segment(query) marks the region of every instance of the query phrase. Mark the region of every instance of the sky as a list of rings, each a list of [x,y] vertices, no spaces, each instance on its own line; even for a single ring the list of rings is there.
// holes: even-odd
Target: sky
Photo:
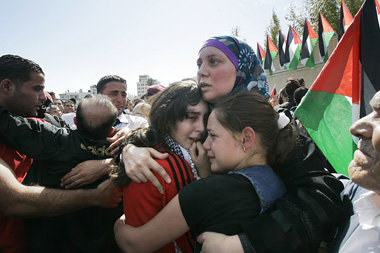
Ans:
[[[279,17],[284,34],[288,32],[287,23],[285,19],[290,1],[286,0],[172,0],[143,0],[139,1],[121,0],[75,0],[55,1],[1,0],[0,33],[3,38],[0,43],[0,54],[15,54],[33,60],[41,66],[45,73],[47,91],[53,91],[58,94],[67,91],[86,91],[104,75],[115,74],[127,79],[128,93],[137,94],[136,84],[140,75],[147,74],[165,86],[180,79],[196,76],[197,69],[196,62],[199,50],[203,42],[213,35],[230,35],[233,28],[239,25],[240,35],[256,51],[258,41],[263,46],[266,27],[270,24],[273,8]],[[301,7],[302,0],[293,0],[293,4]]]

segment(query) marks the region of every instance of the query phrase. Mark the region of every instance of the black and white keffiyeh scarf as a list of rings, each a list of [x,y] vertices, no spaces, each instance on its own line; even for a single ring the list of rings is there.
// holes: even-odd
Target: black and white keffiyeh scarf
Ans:
[[[169,148],[169,150],[187,161],[191,168],[193,175],[196,180],[199,180],[200,178],[193,162],[191,159],[190,152],[186,149],[184,148],[172,139],[169,135],[165,135],[164,139],[166,143]]]

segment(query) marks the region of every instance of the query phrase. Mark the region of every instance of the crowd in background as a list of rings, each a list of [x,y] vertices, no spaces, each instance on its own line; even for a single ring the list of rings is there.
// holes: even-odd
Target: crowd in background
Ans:
[[[266,76],[253,50],[248,44],[230,36],[219,36],[208,39],[199,51],[197,80],[188,79],[164,86],[152,85],[141,99],[127,100],[127,80],[117,75],[104,76],[97,83],[97,96],[89,95],[77,104],[75,99],[64,101],[56,97],[54,92],[44,92],[45,75],[41,67],[32,61],[13,55],[3,55],[0,59],[0,249],[4,252],[198,252],[316,252],[323,250],[337,252],[379,252],[379,184],[379,152],[377,141],[378,117],[380,94],[376,93],[371,103],[374,112],[353,125],[350,132],[361,139],[349,170],[353,181],[340,175],[333,175],[334,170],[293,114],[307,92],[303,79],[289,78],[278,95],[270,97]],[[366,204],[372,210],[359,217],[356,211]]]

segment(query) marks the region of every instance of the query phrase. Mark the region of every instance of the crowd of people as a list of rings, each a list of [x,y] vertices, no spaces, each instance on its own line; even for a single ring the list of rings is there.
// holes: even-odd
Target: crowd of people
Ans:
[[[302,79],[291,78],[285,81],[285,87],[269,101],[267,77],[250,45],[231,36],[210,37],[199,50],[197,80],[187,79],[166,86],[152,85],[144,98],[128,101],[126,79],[116,75],[103,76],[97,83],[97,96],[89,95],[77,104],[75,100],[64,101],[45,91],[45,74],[37,63],[16,55],[2,55],[0,61],[0,252],[322,252],[380,252],[380,163],[379,136],[380,92],[376,93],[371,102],[373,113],[353,124],[350,132],[359,139],[358,148],[348,169],[350,178],[337,174],[294,116],[294,111],[307,91]]]

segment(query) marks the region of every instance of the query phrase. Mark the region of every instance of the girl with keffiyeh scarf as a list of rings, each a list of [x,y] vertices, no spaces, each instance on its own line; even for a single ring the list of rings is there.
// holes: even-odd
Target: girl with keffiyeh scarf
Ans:
[[[123,165],[111,172],[111,180],[116,186],[123,187],[123,192],[124,200],[123,204],[127,224],[137,227],[143,225],[151,219],[177,194],[179,190],[199,177],[197,169],[209,170],[210,166],[205,152],[199,143],[205,131],[205,122],[208,112],[208,105],[202,100],[199,90],[194,82],[186,81],[173,84],[158,94],[153,103],[150,113],[150,128],[142,128],[132,131],[127,138],[126,144],[130,143],[139,146],[155,148],[161,152],[167,152],[169,155],[167,159],[157,161],[167,172],[171,176],[172,184],[167,184],[160,178],[164,190],[161,194],[150,182],[143,184],[138,184],[133,182],[127,185],[128,181]],[[193,252],[194,239],[193,235],[189,232],[170,243],[166,245],[156,252],[176,252],[179,248],[183,252]],[[194,159],[194,163],[191,158],[189,150],[191,149]]]

